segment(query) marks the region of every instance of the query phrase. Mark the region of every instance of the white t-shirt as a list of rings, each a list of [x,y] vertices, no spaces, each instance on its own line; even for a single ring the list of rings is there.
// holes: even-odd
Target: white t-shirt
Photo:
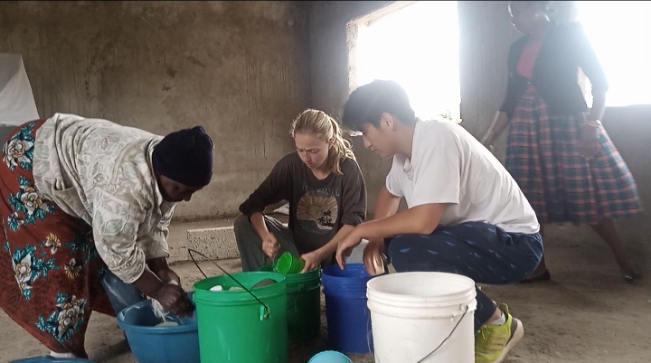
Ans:
[[[392,167],[386,179],[386,187],[391,194],[398,197],[405,197],[408,207],[412,208],[420,205],[438,203],[449,203],[440,220],[439,226],[451,226],[470,221],[481,221],[497,226],[506,232],[531,234],[539,232],[540,227],[533,209],[515,181],[499,161],[476,139],[466,130],[458,124],[448,121],[420,121],[416,124],[413,139],[411,159],[399,154],[394,156]]]

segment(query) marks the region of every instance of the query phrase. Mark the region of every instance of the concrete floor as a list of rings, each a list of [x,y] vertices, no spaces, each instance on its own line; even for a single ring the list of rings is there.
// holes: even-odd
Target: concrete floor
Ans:
[[[520,318],[525,325],[526,334],[523,340],[513,351],[508,361],[512,363],[647,363],[651,345],[649,337],[651,322],[651,286],[649,278],[631,286],[620,279],[611,256],[604,246],[598,244],[558,246],[548,242],[548,264],[553,275],[554,282],[512,286],[483,286],[484,290],[495,300],[508,303],[514,316]],[[96,313],[91,319],[87,341],[87,351],[99,363],[136,363],[113,319]],[[0,326],[5,327],[0,334],[0,362],[43,354],[47,350],[0,312]],[[325,349],[325,318],[323,322],[323,338],[311,344],[290,349],[290,363],[306,363],[312,354]],[[188,288],[203,276],[192,263],[178,263],[174,267],[182,277],[184,286]],[[239,269],[239,260],[225,260],[218,263],[232,272]],[[209,275],[219,274],[218,269],[209,262],[203,262],[199,265]],[[370,363],[374,358],[368,356],[352,357],[355,363]]]

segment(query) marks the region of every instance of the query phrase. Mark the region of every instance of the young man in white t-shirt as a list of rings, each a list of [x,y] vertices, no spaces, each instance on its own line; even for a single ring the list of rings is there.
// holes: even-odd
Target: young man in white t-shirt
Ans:
[[[543,246],[535,213],[513,178],[493,155],[460,125],[449,121],[422,121],[416,118],[405,91],[395,82],[378,80],[355,89],[344,106],[343,123],[349,130],[362,132],[365,146],[384,158],[393,157],[393,164],[377,200],[373,221],[360,224],[339,244],[336,257],[340,266],[345,269],[345,258],[362,239],[370,240],[364,252],[364,264],[371,274],[385,251],[396,271],[433,271],[457,273],[471,278],[479,283],[496,284],[513,284],[525,279],[537,266],[542,256]],[[522,338],[524,330],[521,322],[510,315],[506,305],[497,306],[485,294],[478,290],[475,316],[476,340],[476,363],[501,362],[512,347]],[[399,201],[404,196],[409,209],[398,213]]]

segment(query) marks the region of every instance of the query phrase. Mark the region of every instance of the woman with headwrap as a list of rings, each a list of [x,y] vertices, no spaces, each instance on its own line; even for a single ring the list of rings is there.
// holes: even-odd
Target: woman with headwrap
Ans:
[[[134,302],[146,295],[159,301],[164,308],[180,316],[192,314],[193,305],[179,284],[179,277],[168,265],[167,235],[176,202],[189,201],[193,194],[209,184],[212,174],[212,141],[201,127],[181,130],[162,137],[148,132],[99,119],[86,119],[75,115],[55,114],[51,119],[30,122],[11,132],[3,150],[3,161],[0,166],[0,220],[3,230],[0,242],[0,305],[11,318],[51,350],[50,356],[38,358],[38,362],[55,362],[59,359],[85,361],[84,336],[92,310],[112,315],[119,309],[115,301],[125,302],[122,296],[109,300],[106,291],[108,279],[123,284],[117,287]]]

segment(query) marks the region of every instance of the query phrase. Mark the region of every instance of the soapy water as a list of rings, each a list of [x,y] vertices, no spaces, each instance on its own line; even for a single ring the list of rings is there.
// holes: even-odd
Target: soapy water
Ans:
[[[155,299],[151,299],[152,310],[154,314],[161,322],[154,327],[168,327],[182,325],[184,324],[184,319],[177,317],[172,317],[169,312],[165,310],[161,303]],[[178,281],[172,281],[169,283],[173,284],[178,285]]]
[[[177,317],[176,319],[172,318],[159,301],[154,299],[151,299],[152,304],[152,308],[154,315],[162,322],[154,326],[158,327],[163,326],[177,326],[183,324],[183,319]]]
[[[160,322],[151,327],[170,327],[175,326],[184,325],[184,319],[171,314],[171,313],[166,311],[158,301],[154,299],[151,299],[151,306],[136,305],[128,307],[123,311],[125,316],[130,313],[132,309],[140,310],[143,309],[151,311]],[[147,314],[146,310],[143,314]]]

